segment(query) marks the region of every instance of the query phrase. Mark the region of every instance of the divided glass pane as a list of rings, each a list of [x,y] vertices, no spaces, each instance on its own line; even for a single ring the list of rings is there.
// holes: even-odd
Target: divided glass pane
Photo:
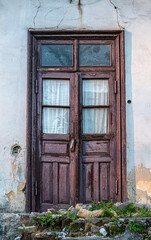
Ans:
[[[97,44],[93,45],[87,44],[81,44],[79,47],[79,60],[80,66],[110,66],[110,45],[101,45]]]
[[[72,60],[72,45],[42,45],[41,48],[41,65],[44,66],[63,66],[71,66],[73,65]]]
[[[63,108],[45,108],[44,106],[43,111],[43,133],[52,134],[69,134],[69,109]]]
[[[104,134],[109,132],[109,109],[107,108],[87,108],[83,109],[83,133],[86,134]]]
[[[87,80],[83,80],[83,104],[84,106],[89,105],[107,105],[109,104],[108,87],[108,80],[94,79],[91,79]]]
[[[55,105],[59,106],[60,105],[65,106],[69,106],[69,80],[58,80],[60,79],[51,80],[47,79],[49,80],[44,79],[43,82],[43,105]]]
[[[43,79],[43,97],[42,101],[43,107],[43,118],[42,122],[43,128],[43,133],[52,134],[69,134],[69,84],[69,80],[63,79]],[[60,106],[65,106],[63,107],[58,107]],[[50,107],[45,107],[48,106]]]

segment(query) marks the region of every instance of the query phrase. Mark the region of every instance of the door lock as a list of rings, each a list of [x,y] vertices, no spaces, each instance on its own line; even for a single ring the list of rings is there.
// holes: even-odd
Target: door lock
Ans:
[[[71,141],[70,146],[71,152],[74,152],[75,150],[75,143],[76,145],[75,139],[72,138]]]

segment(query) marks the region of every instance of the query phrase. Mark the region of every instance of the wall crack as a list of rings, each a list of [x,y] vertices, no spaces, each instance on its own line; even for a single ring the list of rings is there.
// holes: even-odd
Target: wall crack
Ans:
[[[59,7],[51,9],[46,13],[45,17],[50,13],[54,11],[62,8],[63,7]]]
[[[117,20],[118,27],[121,29],[124,29],[124,27],[122,27],[121,23],[120,25],[119,16],[119,8],[111,1],[113,0],[109,0],[110,3],[114,8],[116,12]]]
[[[62,18],[57,26],[58,29],[59,27],[63,21],[66,15],[68,10],[64,13],[64,14]]]
[[[35,22],[38,14],[41,7],[41,3],[40,0],[38,0],[39,4],[37,8],[36,13],[33,19],[33,22],[35,28]]]

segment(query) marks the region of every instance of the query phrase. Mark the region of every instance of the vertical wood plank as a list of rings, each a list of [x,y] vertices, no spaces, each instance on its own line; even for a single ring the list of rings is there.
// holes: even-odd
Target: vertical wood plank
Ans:
[[[88,202],[92,201],[92,193],[93,195],[92,191],[93,185],[92,187],[93,179],[93,165],[91,164],[85,164],[86,166],[86,202]]]
[[[59,164],[59,203],[65,204],[69,203],[69,168],[68,164]]]
[[[75,205],[76,201],[76,197],[77,191],[76,193],[77,181],[77,177],[76,173],[77,163],[78,154],[77,153],[78,149],[76,145],[77,140],[76,138],[75,129],[77,128],[75,114],[75,106],[78,104],[75,94],[76,87],[75,82],[75,76],[76,75],[72,74],[70,80],[70,138],[74,140],[75,146],[74,152],[72,152],[70,148],[69,152],[70,158],[69,176],[69,186],[70,184],[69,190],[70,202],[69,200],[70,205]],[[69,145],[70,147],[70,144]]]
[[[110,186],[109,183],[110,185],[109,178],[109,173],[108,164],[104,163],[101,163],[100,166],[100,180],[101,200],[104,201],[110,200],[109,199],[109,190]]]
[[[58,204],[58,163],[53,163],[53,204],[56,205]]]
[[[44,163],[42,169],[42,190],[43,202],[48,202],[52,203],[53,199],[52,194],[52,164],[50,163]]]
[[[99,200],[99,163],[94,163],[93,166],[93,184],[94,188],[93,186],[94,191],[93,189],[94,195],[93,197],[94,201],[98,202]]]

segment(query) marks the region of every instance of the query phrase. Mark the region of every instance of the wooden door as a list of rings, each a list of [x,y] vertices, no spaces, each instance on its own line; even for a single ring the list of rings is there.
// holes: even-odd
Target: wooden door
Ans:
[[[39,170],[41,186],[40,187],[41,195],[40,201],[41,211],[45,210],[53,206],[57,208],[67,207],[75,204],[77,199],[80,202],[102,201],[107,201],[110,199],[116,200],[116,175],[117,171],[116,150],[116,96],[114,92],[114,73],[105,73],[92,72],[88,73],[49,73],[40,75],[40,83],[39,114],[39,130],[41,128],[39,145],[40,163],[37,167]]]
[[[79,125],[80,123],[79,138],[80,145],[79,152],[79,201],[81,202],[102,201],[100,200],[107,201],[111,199],[116,201],[116,193],[117,162],[116,151],[117,148],[116,143],[116,131],[117,127],[116,116],[116,95],[114,91],[114,87],[115,77],[113,72],[107,73],[102,73],[94,72],[92,73],[81,73],[79,79],[79,85],[80,90],[79,101],[80,101],[79,108]]]
[[[40,128],[39,137],[39,150],[40,148],[39,157],[39,166],[37,166],[39,172],[40,178],[40,210],[43,211],[47,209],[52,207],[59,208],[66,208],[70,206],[75,204],[76,175],[76,159],[75,138],[75,104],[74,81],[74,74],[70,73],[50,73],[46,74],[39,74],[40,83],[39,92],[40,92],[38,116],[39,116],[39,130]]]
[[[78,202],[87,202],[113,199],[116,201],[126,201],[126,164],[125,121],[125,92],[124,69],[124,32],[120,30],[118,31],[53,31],[40,31],[30,30],[28,36],[29,43],[28,54],[28,91],[27,104],[28,108],[27,123],[27,183],[26,187],[27,211],[43,211],[51,207],[61,208],[65,208]]]

